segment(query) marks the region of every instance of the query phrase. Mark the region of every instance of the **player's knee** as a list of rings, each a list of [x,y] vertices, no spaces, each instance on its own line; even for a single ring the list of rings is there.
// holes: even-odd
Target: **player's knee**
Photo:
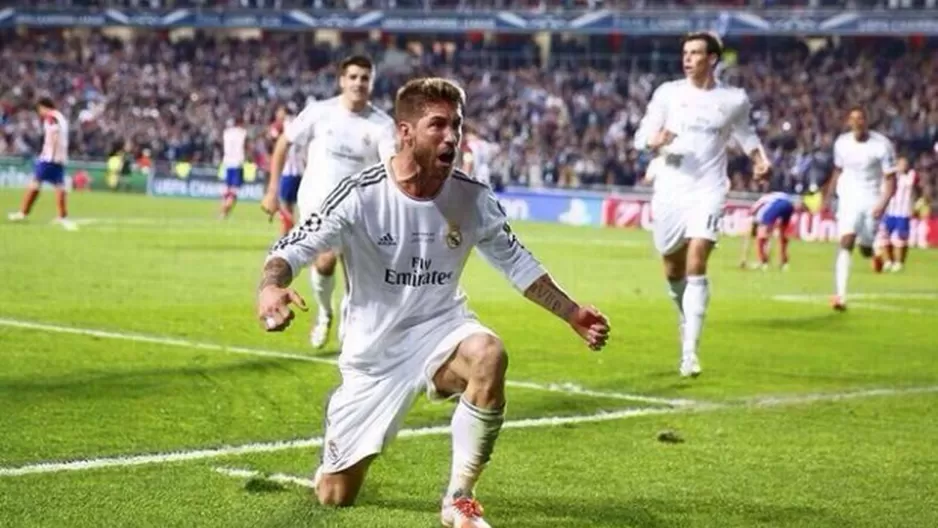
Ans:
[[[469,339],[461,345],[471,365],[471,378],[476,382],[486,386],[494,386],[503,384],[508,366],[508,357],[503,344],[499,338],[486,334],[479,334]]]

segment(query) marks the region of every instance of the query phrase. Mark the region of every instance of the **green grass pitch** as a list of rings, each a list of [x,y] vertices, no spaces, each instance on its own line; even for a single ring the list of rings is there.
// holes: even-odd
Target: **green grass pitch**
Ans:
[[[850,280],[855,304],[845,315],[830,312],[825,300],[832,287],[833,245],[793,243],[791,271],[739,271],[739,240],[723,239],[711,262],[712,301],[700,351],[704,374],[693,382],[678,377],[677,321],[647,232],[518,223],[519,237],[578,300],[598,305],[610,318],[614,335],[603,353],[589,352],[563,324],[524,299],[479,259],[471,258],[463,283],[475,312],[503,337],[511,356],[508,420],[492,461],[477,489],[493,527],[876,527],[938,526],[938,252],[912,251],[904,273],[877,275],[856,255]],[[219,467],[309,479],[316,462],[324,393],[338,382],[333,348],[321,353],[309,349],[305,319],[283,335],[266,335],[253,318],[254,291],[264,253],[277,234],[254,204],[240,204],[229,222],[215,220],[217,203],[102,194],[72,194],[71,210],[82,229],[70,233],[49,224],[55,208],[48,192],[27,224],[13,225],[0,218],[0,527],[437,527],[439,500],[449,474],[449,438],[444,431],[421,428],[447,425],[452,404],[419,402],[410,414],[406,432],[374,464],[357,507],[344,510],[320,508],[303,485],[220,473]],[[20,192],[0,191],[0,211],[16,210]],[[661,431],[674,431],[684,442],[659,442]],[[305,274],[296,285],[309,298]]]

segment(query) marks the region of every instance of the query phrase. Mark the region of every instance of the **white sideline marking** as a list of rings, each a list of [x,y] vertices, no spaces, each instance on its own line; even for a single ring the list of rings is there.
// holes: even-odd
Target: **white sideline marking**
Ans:
[[[337,365],[337,360],[300,354],[192,341],[184,339],[129,333],[63,326],[14,319],[0,318],[0,326],[5,326],[57,333],[91,336],[100,338],[122,340],[211,351],[293,360],[332,365]],[[683,406],[698,403],[692,400],[663,398],[634,394],[589,390],[572,383],[556,384],[545,384],[523,381],[507,380],[506,385],[510,387],[574,395],[641,402],[671,406]]]
[[[933,300],[938,299],[938,293],[929,293],[912,292],[908,293],[871,293],[865,294],[861,293],[848,295],[848,307],[854,307],[880,311],[904,313],[919,315],[934,315],[937,311],[912,307],[900,306],[870,302],[853,302],[852,299],[882,300],[897,299],[922,300]],[[773,295],[772,300],[793,303],[818,304],[826,302],[829,298],[828,296],[813,294],[789,294],[785,295]]]
[[[286,484],[294,484],[306,488],[315,489],[315,483],[310,479],[281,473],[267,474],[252,470],[235,468],[216,467],[213,471],[227,476],[244,479],[258,477],[274,482]]]
[[[791,396],[760,396],[724,403],[706,403],[670,408],[641,408],[574,416],[537,418],[506,421],[502,427],[506,429],[525,429],[611,421],[646,416],[693,413],[732,409],[764,408],[823,402],[834,402],[863,398],[938,393],[938,385],[904,388],[879,388],[837,393],[804,394]],[[305,439],[248,444],[187,451],[110,457],[59,462],[43,462],[15,467],[0,467],[0,477],[6,477],[98,469],[104,468],[136,466],[207,459],[321,446],[322,438]],[[449,434],[449,425],[400,430],[398,437],[408,438]]]

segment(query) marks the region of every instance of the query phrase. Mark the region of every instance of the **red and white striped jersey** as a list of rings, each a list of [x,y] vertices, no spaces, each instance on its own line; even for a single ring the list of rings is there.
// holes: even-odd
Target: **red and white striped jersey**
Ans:
[[[914,210],[915,196],[915,190],[919,183],[918,176],[915,170],[910,170],[902,174],[897,172],[896,179],[896,190],[886,209],[886,215],[890,216],[907,218],[912,216]]]
[[[68,156],[68,122],[62,113],[56,110],[49,113],[43,120],[44,137],[43,142],[42,149],[39,155],[39,160],[52,163],[62,164],[66,163]]]

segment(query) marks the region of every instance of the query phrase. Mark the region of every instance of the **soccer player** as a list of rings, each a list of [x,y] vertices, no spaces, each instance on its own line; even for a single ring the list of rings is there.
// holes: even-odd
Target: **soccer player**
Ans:
[[[452,418],[452,472],[441,512],[443,526],[488,528],[474,494],[475,485],[491,454],[504,419],[507,358],[503,342],[468,310],[466,297],[458,285],[467,258],[474,247],[526,297],[563,320],[594,350],[602,349],[608,337],[609,323],[596,309],[575,303],[556,283],[511,231],[504,211],[491,189],[453,168],[460,144],[465,95],[454,83],[437,77],[411,80],[396,93],[395,118],[401,150],[388,161],[368,168],[336,185],[317,211],[307,214],[294,230],[274,245],[266,261],[258,295],[258,316],[268,331],[284,330],[293,318],[290,303],[305,308],[303,300],[290,286],[293,277],[322,252],[341,246],[349,274],[348,331],[339,359],[343,381],[327,403],[322,457],[314,479],[319,502],[329,505],[351,505],[355,500],[371,462],[396,435],[410,407],[422,391],[430,397],[460,397]]]
[[[655,90],[634,141],[637,148],[650,150],[660,161],[655,161],[652,203],[654,244],[662,257],[671,297],[678,309],[682,351],[679,372],[684,377],[700,375],[701,368],[697,352],[710,295],[707,273],[707,262],[719,234],[720,222],[729,186],[727,174],[727,151],[729,140],[734,140],[752,159],[754,176],[761,179],[769,170],[770,164],[759,139],[750,125],[750,102],[744,90],[715,81],[714,71],[722,52],[722,42],[711,33],[692,33],[684,38],[682,56],[685,78],[664,83]]]
[[[43,142],[41,151],[36,162],[34,179],[28,184],[20,210],[9,214],[8,219],[14,222],[24,221],[28,216],[39,195],[42,183],[48,183],[54,186],[58,211],[57,223],[67,230],[77,230],[77,225],[67,218],[67,195],[65,187],[65,166],[68,157],[69,137],[69,125],[63,114],[57,110],[54,101],[48,97],[41,97],[37,103],[37,112],[43,124]]]
[[[866,113],[863,108],[856,107],[850,110],[848,117],[850,131],[840,135],[834,144],[834,171],[827,190],[836,189],[838,200],[836,219],[840,245],[835,262],[835,294],[831,300],[831,307],[837,311],[845,311],[847,307],[847,290],[851,257],[854,246],[859,243],[861,255],[866,258],[873,257],[873,246],[877,225],[895,191],[895,177],[896,165],[894,149],[889,139],[868,127]]]
[[[339,80],[341,91],[339,96],[310,104],[286,127],[272,154],[270,181],[262,206],[269,215],[279,210],[277,191],[284,169],[288,150],[292,144],[307,149],[306,164],[298,193],[298,208],[301,217],[305,217],[320,207],[329,191],[342,180],[388,157],[395,152],[394,123],[389,115],[369,103],[374,81],[374,67],[370,58],[363,56],[352,56],[339,63]],[[335,269],[338,257],[332,250],[317,255],[317,259],[310,271],[310,279],[318,310],[310,335],[311,346],[321,349],[327,342],[333,321],[332,297],[335,287]],[[338,333],[341,340],[344,325],[340,324]]]
[[[222,197],[221,218],[227,218],[236,203],[239,189],[243,185],[244,177],[243,169],[246,159],[247,142],[248,138],[247,132],[240,117],[228,122],[230,123],[223,132],[223,156],[222,161],[225,177],[226,188]]]
[[[786,193],[778,192],[773,192],[760,197],[752,207],[751,211],[753,217],[750,238],[744,241],[743,256],[740,267],[747,267],[749,239],[755,239],[760,263],[759,267],[763,270],[768,269],[769,260],[768,241],[773,231],[778,230],[778,235],[780,251],[780,268],[787,271],[789,259],[787,231],[792,217],[796,209],[796,204],[794,199]]]
[[[281,221],[281,235],[285,234],[294,226],[295,210],[299,187],[303,171],[303,148],[297,144],[291,144],[288,149],[282,171],[278,195],[280,204],[278,213]],[[276,143],[286,126],[293,119],[286,107],[279,107],[275,119],[270,128],[270,137]]]
[[[878,253],[874,258],[874,269],[896,272],[903,270],[907,257],[911,223],[911,219],[914,213],[914,205],[918,197],[922,195],[922,189],[920,180],[915,170],[910,168],[910,163],[908,157],[903,155],[897,159],[896,168],[896,190],[887,207],[884,219],[880,226],[877,236]],[[895,257],[898,250],[898,259]]]
[[[466,136],[464,140],[464,145],[461,170],[475,179],[490,186],[491,184],[492,163],[500,151],[500,147],[496,144],[483,139],[473,128],[469,128],[466,132]]]

